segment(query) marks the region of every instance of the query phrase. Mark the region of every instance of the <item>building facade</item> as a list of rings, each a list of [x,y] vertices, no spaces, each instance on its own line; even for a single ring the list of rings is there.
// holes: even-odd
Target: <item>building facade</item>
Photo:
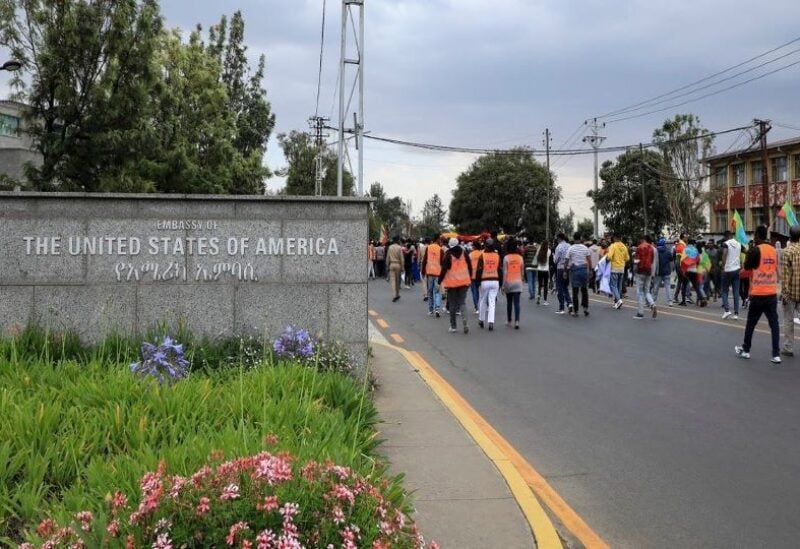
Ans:
[[[12,188],[25,181],[25,165],[29,163],[36,165],[40,164],[42,158],[34,149],[30,138],[25,132],[23,112],[26,107],[21,103],[3,99],[0,103],[0,188]]]
[[[706,159],[710,181],[711,203],[710,232],[718,234],[729,228],[735,211],[739,213],[749,233],[765,221],[763,182],[763,156],[759,146],[712,156]],[[789,233],[784,220],[775,216],[788,197],[797,212],[800,208],[800,137],[770,143],[767,148],[769,181],[766,202],[773,231],[783,234]]]

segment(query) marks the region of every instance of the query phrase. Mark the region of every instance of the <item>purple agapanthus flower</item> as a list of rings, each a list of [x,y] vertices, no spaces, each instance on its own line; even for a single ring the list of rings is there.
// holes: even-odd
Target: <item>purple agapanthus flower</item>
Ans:
[[[168,336],[165,336],[161,343],[157,345],[143,341],[141,349],[142,361],[131,363],[130,368],[133,373],[140,376],[151,376],[156,378],[161,385],[166,381],[173,382],[188,376],[189,363],[184,354],[183,347]]]
[[[311,358],[314,354],[314,342],[312,337],[308,331],[304,329],[296,329],[292,326],[287,326],[279,337],[273,342],[273,350],[278,357],[285,358]]]

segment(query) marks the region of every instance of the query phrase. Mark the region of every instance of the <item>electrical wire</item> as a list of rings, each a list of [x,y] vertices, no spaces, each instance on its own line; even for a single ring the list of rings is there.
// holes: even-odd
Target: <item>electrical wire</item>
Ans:
[[[642,113],[609,120],[605,123],[609,124],[634,119],[656,113],[662,112],[716,95],[766,77],[790,68],[800,64],[799,60],[760,75],[709,93],[674,104],[662,108],[649,111]]]
[[[605,118],[617,116],[628,112],[637,107],[655,103],[660,103],[674,99],[664,99],[678,92],[688,89],[726,73],[736,69],[784,48],[799,41],[800,37],[797,37],[772,49],[703,78],[661,94],[644,101],[600,115],[595,118]],[[657,101],[662,99],[664,101]]]
[[[318,73],[318,79],[316,95],[315,112],[315,117],[317,117],[319,113],[319,106],[321,87],[321,83],[323,64],[324,43],[325,35],[326,0],[323,0],[322,7],[321,37],[320,42],[319,62]]]

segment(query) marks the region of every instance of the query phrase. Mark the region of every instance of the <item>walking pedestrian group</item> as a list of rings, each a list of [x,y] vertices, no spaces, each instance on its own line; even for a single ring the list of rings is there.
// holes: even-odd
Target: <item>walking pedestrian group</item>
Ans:
[[[402,288],[409,289],[419,282],[428,315],[439,318],[446,310],[451,333],[461,331],[469,333],[469,316],[476,313],[478,328],[494,331],[497,323],[497,300],[504,296],[506,303],[505,326],[520,330],[523,291],[536,306],[548,307],[548,293],[555,292],[557,300],[555,314],[590,317],[589,288],[594,295],[608,296],[612,310],[623,310],[628,287],[636,287],[635,320],[645,319],[645,308],[653,320],[658,317],[659,305],[708,307],[709,300],[721,302],[721,321],[737,321],[742,310],[747,311],[743,342],[735,347],[736,356],[749,360],[755,328],[762,315],[766,317],[771,333],[771,361],[776,364],[794,355],[794,327],[800,314],[800,226],[791,227],[788,248],[782,249],[769,243],[767,226],[756,228],[754,240],[746,246],[728,230],[718,242],[706,242],[681,234],[672,242],[661,236],[656,241],[649,235],[640,235],[635,244],[614,233],[601,240],[588,240],[577,232],[570,241],[564,233],[559,233],[552,244],[546,241],[537,243],[495,233],[478,238],[428,237],[416,242],[395,237],[388,246],[378,242],[368,242],[368,279],[384,278],[390,283],[392,302],[398,302]],[[779,324],[779,302],[784,322]]]

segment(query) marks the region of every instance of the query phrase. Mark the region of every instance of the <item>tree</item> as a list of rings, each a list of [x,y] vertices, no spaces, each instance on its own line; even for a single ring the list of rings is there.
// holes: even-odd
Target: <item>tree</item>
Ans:
[[[633,236],[641,234],[645,230],[644,223],[645,211],[647,219],[647,232],[654,235],[660,234],[668,220],[669,213],[665,205],[664,186],[662,179],[666,178],[669,171],[664,165],[662,156],[653,150],[628,150],[617,157],[616,162],[604,161],[599,173],[602,183],[596,194],[592,191],[587,192],[588,196],[594,199],[602,214],[605,225],[611,232],[624,236]],[[643,185],[646,209],[643,208]]]
[[[255,72],[251,72],[246,53],[248,48],[244,45],[245,27],[244,20],[240,11],[233,13],[229,26],[226,16],[222,17],[219,24],[209,29],[209,43],[206,51],[216,60],[221,68],[219,78],[227,90],[228,108],[233,115],[235,128],[234,146],[243,158],[250,160],[248,164],[251,168],[243,173],[235,175],[230,187],[245,192],[263,191],[263,180],[270,175],[269,170],[261,164],[266,151],[267,143],[275,124],[275,118],[265,90],[262,85],[265,73],[265,55],[260,55]]]
[[[575,226],[574,212],[571,207],[568,213],[563,216],[558,217],[556,225],[555,233],[564,233],[569,241],[573,238]]]
[[[325,143],[321,148],[317,147],[312,138],[308,133],[293,130],[287,134],[278,134],[278,142],[289,165],[278,174],[287,176],[286,185],[282,193],[290,195],[315,195],[316,175],[315,159],[318,153],[322,158],[322,169],[323,173],[322,194],[335,196],[337,192],[337,156]],[[348,171],[344,169],[343,178],[343,194],[348,196],[353,194],[353,178]]]
[[[416,230],[419,236],[434,236],[439,234],[444,231],[446,219],[446,210],[443,205],[442,201],[438,194],[434,194],[431,198],[426,201],[423,207],[421,219],[416,225]]]
[[[526,234],[535,239],[544,238],[548,188],[552,184],[550,212],[551,236],[554,232],[558,215],[557,207],[561,194],[560,189],[552,183],[552,174],[534,158],[530,150],[519,147],[514,153],[494,153],[481,156],[464,172],[459,175],[449,210],[450,221],[461,232],[476,234],[484,230],[500,230],[510,233]]]
[[[670,120],[666,120],[662,126],[654,131],[653,138],[663,156],[663,167],[668,170],[662,179],[663,192],[670,216],[669,223],[676,232],[685,231],[691,234],[705,228],[707,223],[703,211],[709,198],[703,189],[703,166],[705,158],[710,154],[714,137],[700,125],[700,119],[692,114],[679,114]]]
[[[150,96],[158,80],[158,66],[155,62],[162,26],[157,2],[153,0],[96,0],[92,2],[66,2],[59,0],[0,0],[0,36],[24,69],[15,75],[12,84],[17,91],[16,97],[30,105],[28,125],[34,147],[42,156],[41,167],[29,167],[27,174],[35,189],[102,191],[110,190],[137,191],[152,190],[152,183],[139,176],[133,166],[153,149],[151,117],[153,111]],[[29,74],[30,84],[26,84],[23,74]]]
[[[576,231],[582,234],[584,238],[588,238],[594,235],[594,224],[592,220],[587,218],[583,218],[577,225]]]
[[[397,235],[406,234],[410,219],[406,206],[400,196],[388,197],[379,181],[370,185],[369,196],[376,200],[372,204],[373,211],[377,226],[385,225],[390,237]]]

